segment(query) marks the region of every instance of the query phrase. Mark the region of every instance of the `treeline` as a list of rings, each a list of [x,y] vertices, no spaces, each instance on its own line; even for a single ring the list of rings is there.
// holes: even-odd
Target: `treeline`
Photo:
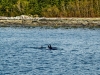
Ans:
[[[44,17],[100,17],[100,0],[0,0],[0,16],[11,16],[26,15],[38,15]]]

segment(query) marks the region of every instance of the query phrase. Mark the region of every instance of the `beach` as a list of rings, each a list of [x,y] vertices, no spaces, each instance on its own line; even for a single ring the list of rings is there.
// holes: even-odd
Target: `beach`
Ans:
[[[18,17],[0,17],[0,26],[56,26],[60,27],[58,26],[69,27],[100,27],[100,18],[79,18],[75,17],[67,18],[52,18],[38,17],[31,17],[25,16],[22,16]]]

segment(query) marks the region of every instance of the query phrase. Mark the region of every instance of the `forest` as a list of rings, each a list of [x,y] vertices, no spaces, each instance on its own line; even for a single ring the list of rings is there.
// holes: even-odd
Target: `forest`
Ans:
[[[0,0],[0,16],[7,16],[11,17],[12,16],[27,15],[38,15],[40,17],[100,17],[100,0]]]

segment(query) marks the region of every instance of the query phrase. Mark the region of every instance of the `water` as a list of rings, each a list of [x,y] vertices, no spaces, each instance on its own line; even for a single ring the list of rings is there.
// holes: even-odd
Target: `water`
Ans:
[[[0,30],[0,75],[100,75],[100,29],[84,29],[80,28],[74,29],[75,28],[70,29],[66,29],[60,28],[56,29],[34,28],[21,28],[1,27]],[[48,44],[52,44],[51,45],[58,48],[58,50],[39,49],[38,48],[42,45],[43,47],[47,47]]]

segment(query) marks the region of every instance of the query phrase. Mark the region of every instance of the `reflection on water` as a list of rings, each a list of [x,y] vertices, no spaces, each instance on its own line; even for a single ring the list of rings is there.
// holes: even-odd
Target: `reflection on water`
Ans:
[[[76,29],[63,29],[61,28],[57,29],[31,28],[30,29],[26,28],[13,28],[7,27],[5,28],[1,27],[0,30],[0,75],[67,75],[100,75],[100,29],[93,29],[95,30],[89,29],[84,29],[80,28]],[[51,50],[47,49],[48,44],[50,44],[54,47],[56,47],[59,49],[55,50]],[[41,46],[45,47],[42,49],[40,49]]]

